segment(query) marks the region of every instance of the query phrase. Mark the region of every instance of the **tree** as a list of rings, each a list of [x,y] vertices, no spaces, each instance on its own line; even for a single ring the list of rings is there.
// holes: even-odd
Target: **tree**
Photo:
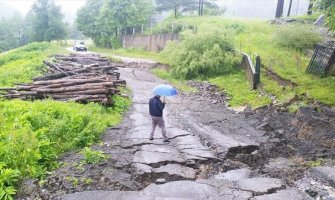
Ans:
[[[335,30],[335,1],[333,0],[322,0],[318,1],[318,4],[325,9],[326,24],[330,27],[331,30]]]
[[[203,16],[204,12],[204,7],[208,9],[207,10],[211,9],[212,10],[219,10],[219,6],[216,4],[216,0],[199,0],[198,7],[198,14],[199,16]]]
[[[312,13],[312,11],[314,3],[315,0],[310,0],[307,13],[309,15],[313,14]]]
[[[1,18],[0,21],[0,52],[6,51],[15,48],[24,44],[23,37],[23,18],[17,13],[10,18]]]
[[[56,6],[53,0],[37,0],[33,5],[31,10],[28,16],[29,18],[28,20],[32,26],[29,38],[33,41],[48,41],[61,39],[65,38],[66,34],[65,28],[65,24],[63,21],[63,16],[61,12],[61,8],[58,6]]]
[[[88,0],[85,6],[78,12],[77,21],[79,30],[83,31],[84,35],[91,37],[98,46],[113,47],[117,46],[118,41],[117,37],[118,37],[120,33],[126,34],[132,32],[134,28],[138,28],[142,25],[148,23],[151,16],[153,12],[153,0]]]
[[[98,25],[98,16],[102,7],[104,4],[104,0],[88,0],[85,5],[85,6],[80,9],[77,14],[77,23],[78,29],[84,33],[84,35],[85,35],[93,39],[97,38],[100,34],[101,29]]]
[[[176,19],[179,14],[179,12],[182,13],[188,11],[194,11],[198,9],[202,5],[200,1],[204,1],[202,0],[173,0],[169,1],[165,0],[156,0],[157,10],[158,11],[167,11],[174,10],[174,15]],[[200,14],[200,11],[199,12]]]
[[[279,18],[282,17],[284,5],[284,0],[278,0],[277,5],[276,13],[275,18]]]
[[[288,10],[287,17],[289,17],[291,13],[292,4],[293,0],[290,0],[289,6]]]

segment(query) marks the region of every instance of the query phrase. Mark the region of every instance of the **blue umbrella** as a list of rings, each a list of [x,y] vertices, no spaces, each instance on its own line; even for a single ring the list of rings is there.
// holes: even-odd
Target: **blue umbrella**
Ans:
[[[169,85],[164,85],[162,84],[157,86],[153,89],[153,93],[156,95],[163,96],[174,96],[178,94],[178,93],[177,89]]]

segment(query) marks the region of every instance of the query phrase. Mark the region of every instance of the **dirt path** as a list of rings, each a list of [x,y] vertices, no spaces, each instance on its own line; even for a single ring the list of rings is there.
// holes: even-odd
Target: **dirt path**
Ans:
[[[282,176],[281,170],[291,171],[287,167],[292,166],[288,159],[277,158],[268,163],[268,159],[263,156],[264,145],[271,139],[263,124],[259,125],[259,121],[241,114],[237,114],[223,107],[215,104],[197,95],[181,93],[179,96],[167,99],[167,104],[164,113],[168,135],[171,139],[171,143],[163,143],[160,130],[156,130],[154,141],[147,140],[151,129],[151,121],[148,112],[148,99],[152,97],[151,91],[156,85],[165,82],[151,75],[148,67],[154,63],[146,63],[145,68],[128,68],[120,69],[122,79],[126,80],[128,86],[132,91],[133,106],[121,125],[108,131],[104,136],[101,144],[95,145],[93,149],[100,150],[111,156],[107,161],[96,165],[80,164],[83,155],[76,153],[69,154],[62,159],[66,164],[47,178],[43,186],[39,186],[34,182],[32,188],[27,187],[27,191],[22,193],[31,193],[30,198],[55,199],[63,199],[67,200],[76,199],[107,199],[141,199],[145,200],[180,199],[186,200],[219,199],[233,200],[242,199],[292,199],[301,200],[310,198],[301,189],[287,185]],[[279,177],[269,175],[275,167],[279,171]],[[143,60],[125,59],[129,62],[143,62]]]

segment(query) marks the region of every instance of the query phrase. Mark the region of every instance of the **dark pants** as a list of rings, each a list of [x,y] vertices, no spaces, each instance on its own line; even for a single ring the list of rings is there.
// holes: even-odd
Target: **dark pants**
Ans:
[[[157,125],[161,128],[162,132],[162,135],[164,139],[167,139],[167,136],[165,128],[165,123],[163,117],[159,117],[151,116],[152,118],[152,130],[150,136],[150,138],[153,138],[155,130]]]

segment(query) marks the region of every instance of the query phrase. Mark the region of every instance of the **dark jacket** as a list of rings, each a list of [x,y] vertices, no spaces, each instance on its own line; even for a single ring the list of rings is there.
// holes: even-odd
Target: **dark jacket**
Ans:
[[[165,104],[161,102],[161,100],[156,96],[152,98],[149,101],[149,111],[151,116],[160,117],[164,116],[163,115],[163,110],[165,106]]]

